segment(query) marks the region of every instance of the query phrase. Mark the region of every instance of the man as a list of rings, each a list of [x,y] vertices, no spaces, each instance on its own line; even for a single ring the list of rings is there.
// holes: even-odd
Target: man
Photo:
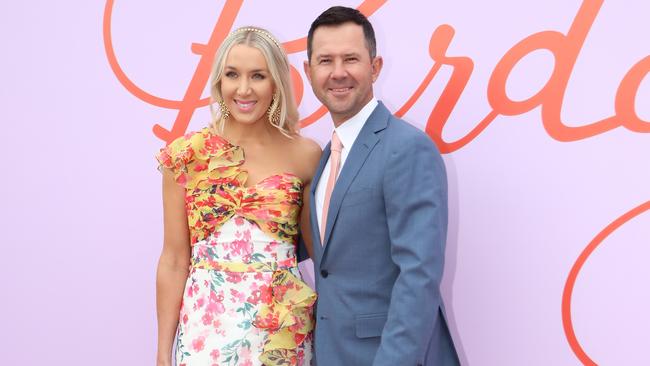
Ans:
[[[423,132],[392,115],[383,104],[374,100],[372,84],[380,74],[383,60],[377,56],[374,31],[367,18],[353,8],[332,7],[320,15],[312,24],[308,34],[308,59],[304,66],[315,95],[328,108],[335,126],[332,142],[326,146],[311,191],[311,223],[313,235],[316,285],[319,296],[316,313],[315,346],[316,363],[320,366],[345,366],[458,365],[459,361],[446,324],[439,286],[442,275],[447,222],[447,191],[444,164],[434,144]]]

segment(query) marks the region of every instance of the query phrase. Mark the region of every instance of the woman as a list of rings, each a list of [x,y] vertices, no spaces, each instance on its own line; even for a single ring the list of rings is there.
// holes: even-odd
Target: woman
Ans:
[[[320,148],[315,142],[297,135],[298,115],[291,87],[289,63],[280,45],[273,36],[261,28],[245,27],[235,31],[225,39],[216,54],[210,85],[213,102],[219,106],[220,113],[213,112],[212,126],[179,138],[161,150],[158,156],[163,176],[164,242],[157,273],[158,345],[158,365],[170,365],[173,340],[177,336],[175,357],[177,365],[310,365],[311,356],[312,307],[317,295],[301,281],[296,264],[296,247],[299,221],[308,251],[311,255],[307,200],[311,179],[321,154]]]

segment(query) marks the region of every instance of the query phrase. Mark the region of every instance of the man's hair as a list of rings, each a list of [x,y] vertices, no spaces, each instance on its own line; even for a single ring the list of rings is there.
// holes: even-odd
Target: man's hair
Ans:
[[[371,24],[366,17],[366,16],[356,9],[342,6],[334,6],[321,13],[312,23],[308,33],[307,42],[307,52],[308,60],[311,60],[313,36],[316,29],[322,26],[335,26],[350,22],[361,26],[362,27],[367,48],[368,48],[371,60],[375,58],[376,54],[376,42],[374,30]]]

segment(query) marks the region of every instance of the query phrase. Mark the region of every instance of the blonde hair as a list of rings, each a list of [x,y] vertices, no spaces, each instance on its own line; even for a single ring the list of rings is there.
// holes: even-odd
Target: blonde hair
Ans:
[[[223,132],[225,121],[213,105],[223,100],[221,93],[221,82],[227,56],[234,45],[244,45],[258,49],[265,57],[275,88],[275,93],[278,99],[279,117],[277,123],[269,122],[284,135],[290,137],[298,132],[299,117],[294,97],[290,74],[290,65],[286,54],[276,39],[266,30],[258,27],[246,26],[237,29],[225,38],[216,53],[212,68],[210,83],[210,92],[212,100],[210,106],[213,127]]]

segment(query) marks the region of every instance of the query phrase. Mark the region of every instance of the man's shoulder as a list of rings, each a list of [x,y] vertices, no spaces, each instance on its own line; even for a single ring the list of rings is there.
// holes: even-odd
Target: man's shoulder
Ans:
[[[415,126],[405,120],[398,117],[392,114],[391,115],[388,124],[388,128],[396,131],[403,134],[412,135],[424,135],[424,132]]]
[[[415,145],[420,146],[426,146],[435,148],[435,145],[433,141],[426,133],[410,123],[396,116],[391,114],[386,129],[391,145],[400,146],[404,148]]]

